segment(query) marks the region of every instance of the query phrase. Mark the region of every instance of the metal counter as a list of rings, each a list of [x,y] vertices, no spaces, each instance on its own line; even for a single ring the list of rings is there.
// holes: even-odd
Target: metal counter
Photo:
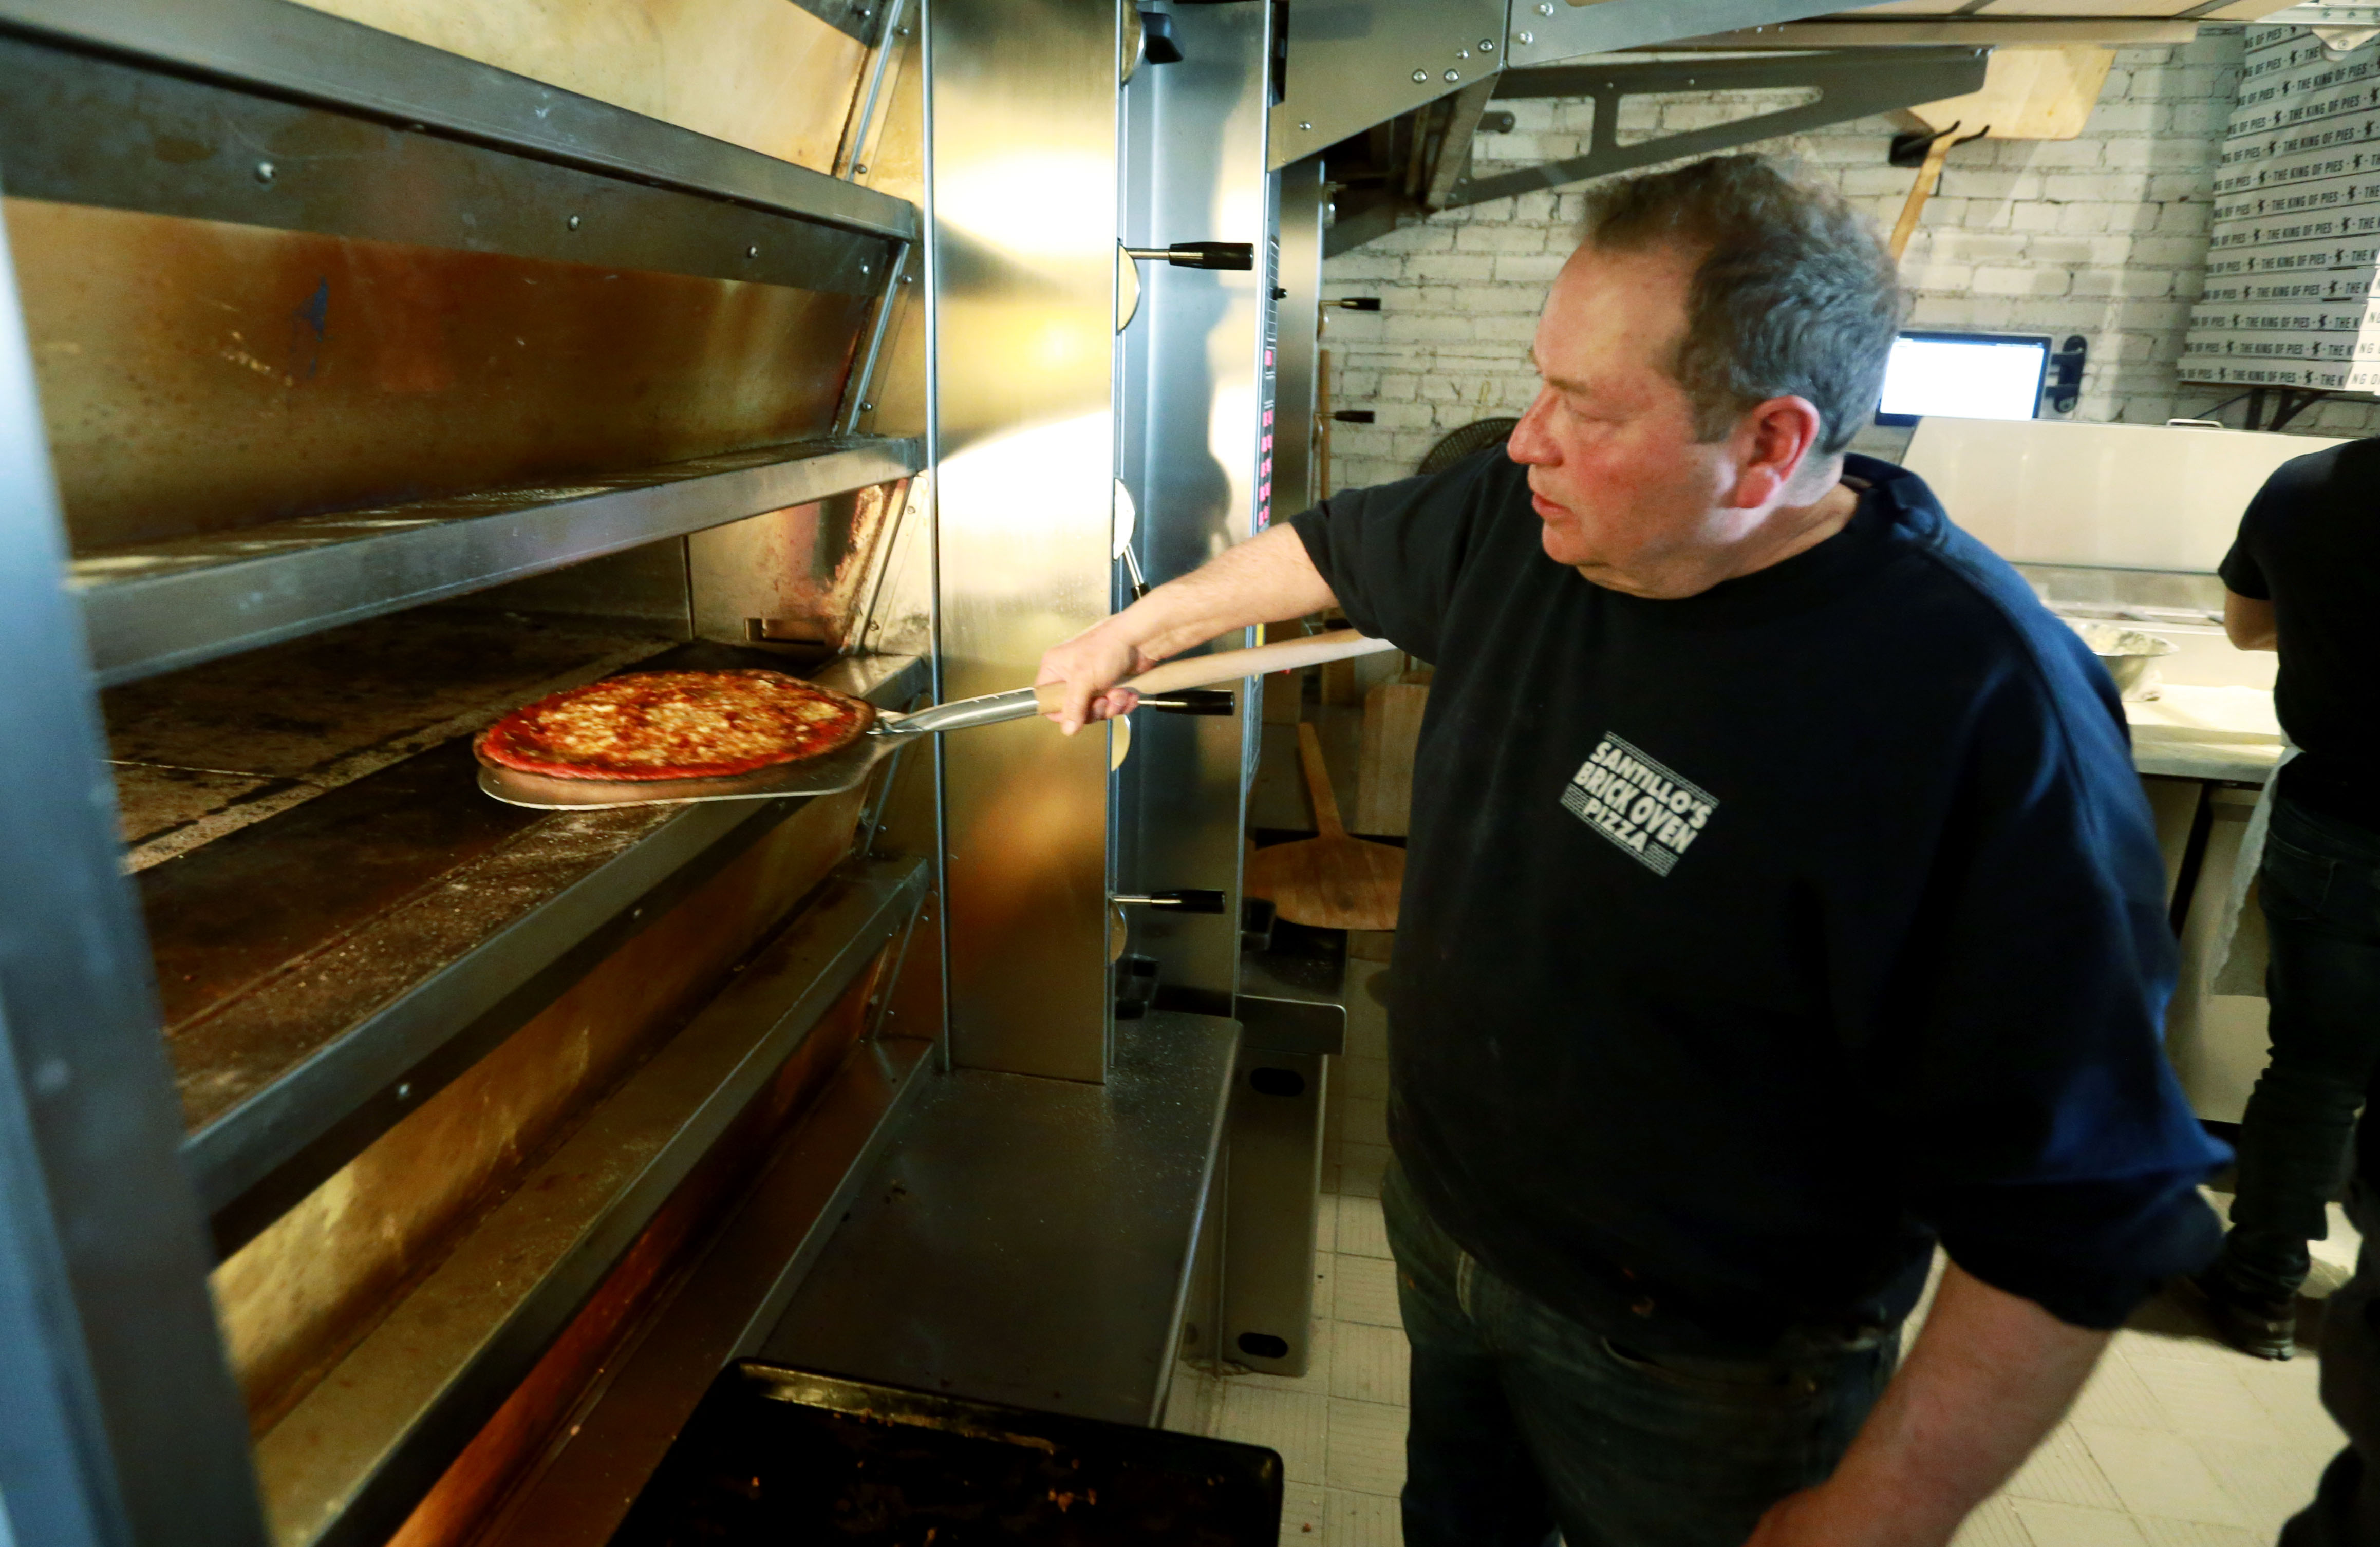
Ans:
[[[2146,775],[2263,786],[2273,775],[2284,748],[2277,741],[2244,740],[2236,735],[2213,731],[2194,731],[2183,728],[2136,724],[2132,727],[2134,765],[2140,773]]]
[[[1174,1364],[1191,1261],[1228,1106],[1241,1029],[1232,1021],[1162,1011],[1118,1025],[1114,1062],[1103,1085],[958,1069],[919,1092],[906,1138],[880,1159],[856,1191],[858,1201],[759,1351],[760,1357],[807,1369],[1050,1411],[1146,1424],[1157,1421]]]

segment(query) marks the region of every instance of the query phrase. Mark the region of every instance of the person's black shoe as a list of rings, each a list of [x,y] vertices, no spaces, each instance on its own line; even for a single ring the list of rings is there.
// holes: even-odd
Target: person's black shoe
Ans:
[[[2245,1294],[2228,1280],[2218,1265],[2185,1280],[2202,1300],[2218,1334],[2232,1347],[2252,1356],[2271,1360],[2289,1360],[2296,1349],[2296,1300],[2276,1300]]]

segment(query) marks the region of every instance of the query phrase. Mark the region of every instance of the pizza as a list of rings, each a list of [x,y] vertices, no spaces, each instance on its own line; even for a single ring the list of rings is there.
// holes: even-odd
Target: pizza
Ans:
[[[559,778],[608,780],[650,780],[729,777],[832,752],[860,738],[873,723],[875,710],[868,703],[778,672],[759,670],[657,671],[619,675],[546,696],[510,713],[482,734],[475,748],[481,759],[501,767]]]

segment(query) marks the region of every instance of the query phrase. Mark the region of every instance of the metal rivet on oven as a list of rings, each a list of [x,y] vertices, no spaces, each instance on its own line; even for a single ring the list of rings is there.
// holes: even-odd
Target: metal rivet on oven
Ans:
[[[1535,7],[1540,16],[1551,17],[1554,13],[1553,5],[1548,0],[1543,0]]]
[[[865,412],[873,411],[876,405],[872,401],[864,401],[859,405],[861,411]]]
[[[868,169],[865,163],[855,163],[854,170],[855,174],[859,175],[865,175]]]
[[[1516,35],[1519,42],[1525,45],[1534,44],[1534,33],[1527,31],[1524,31]]]
[[[411,1086],[409,1082],[403,1082],[396,1085],[394,1092],[395,1098],[401,1101],[408,1098],[411,1092]]]
[[[269,186],[274,181],[276,166],[270,160],[257,162],[254,171],[254,175],[259,183]]]
[[[1467,59],[1472,56],[1470,50],[1466,48],[1458,48],[1456,56],[1460,59]]]
[[[1443,79],[1450,83],[1459,81],[1460,78],[1460,70],[1450,68],[1444,71]]]
[[[860,266],[862,274],[871,273],[872,270],[869,264],[863,262]]]
[[[582,220],[580,216],[574,214],[569,216],[566,223],[568,229],[577,230],[581,227]]]
[[[1480,52],[1484,54],[1491,54],[1495,51],[1496,45],[1493,39],[1482,39],[1477,46]]]
[[[1313,127],[1311,121],[1301,121],[1297,127],[1302,131],[1311,131]]]
[[[757,245],[747,246],[747,259],[756,259],[759,254],[759,248]]]
[[[1415,83],[1426,82],[1428,78],[1426,70],[1417,69],[1413,72],[1412,79]]]

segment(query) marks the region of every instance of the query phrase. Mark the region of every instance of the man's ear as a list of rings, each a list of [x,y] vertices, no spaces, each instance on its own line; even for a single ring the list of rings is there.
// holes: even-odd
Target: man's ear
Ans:
[[[1779,396],[1756,404],[1740,423],[1737,438],[1739,449],[1738,477],[1728,502],[1739,509],[1758,509],[1791,494],[1803,474],[1826,459],[1816,451],[1824,419],[1814,403],[1798,396]]]

